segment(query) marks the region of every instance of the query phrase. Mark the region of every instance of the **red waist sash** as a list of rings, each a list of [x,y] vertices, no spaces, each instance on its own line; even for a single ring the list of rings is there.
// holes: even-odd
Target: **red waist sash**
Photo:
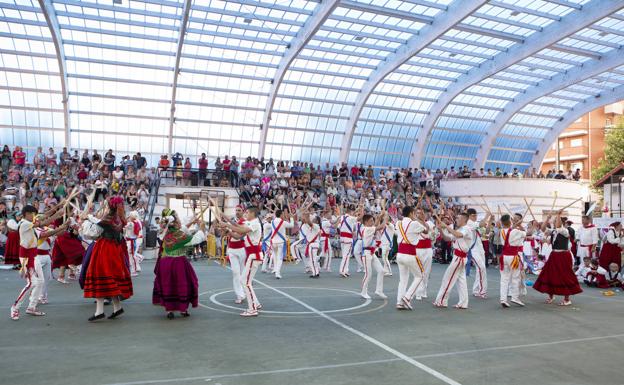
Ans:
[[[399,243],[398,246],[398,253],[412,255],[416,256],[416,246],[414,245],[403,243]]]
[[[425,249],[432,248],[432,241],[429,239],[423,239],[419,240],[416,246],[417,249]]]

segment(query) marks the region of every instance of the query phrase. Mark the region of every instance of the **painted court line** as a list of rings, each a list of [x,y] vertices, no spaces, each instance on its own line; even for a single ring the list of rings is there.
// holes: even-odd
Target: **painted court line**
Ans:
[[[349,367],[388,363],[401,361],[400,358],[384,359],[337,364],[283,369],[238,373],[180,378],[152,380],[107,384],[108,385],[141,385],[195,381],[211,379],[230,378],[242,377],[258,375],[266,375],[316,370],[320,370]],[[417,359],[430,358],[447,357],[457,355],[480,353],[495,351],[511,350],[574,343],[597,341],[615,338],[624,338],[624,333],[614,335],[591,337],[537,343],[506,346],[439,353],[412,356],[411,358]]]
[[[354,334],[375,345],[389,353],[410,364],[428,373],[438,379],[450,385],[461,385],[460,383],[408,356],[388,346],[368,335],[360,331],[355,329],[336,319],[281,290],[280,290],[260,281],[255,281],[263,286],[283,295],[293,301],[331,322]]]

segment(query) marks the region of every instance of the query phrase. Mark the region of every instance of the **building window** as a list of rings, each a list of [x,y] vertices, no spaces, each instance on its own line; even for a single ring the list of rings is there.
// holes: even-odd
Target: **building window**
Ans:
[[[573,147],[581,147],[583,144],[583,140],[579,138],[580,139],[572,139],[570,142],[570,146]]]
[[[576,171],[578,169],[583,170],[583,163],[581,162],[577,162],[579,163],[571,163],[571,170]]]

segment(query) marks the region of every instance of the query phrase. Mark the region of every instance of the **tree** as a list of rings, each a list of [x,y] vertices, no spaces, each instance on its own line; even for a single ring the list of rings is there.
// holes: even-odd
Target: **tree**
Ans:
[[[621,163],[624,162],[624,119],[620,119],[617,125],[606,134],[605,139],[605,147],[604,151],[605,155],[597,167],[592,170],[592,182],[594,183],[599,180]]]

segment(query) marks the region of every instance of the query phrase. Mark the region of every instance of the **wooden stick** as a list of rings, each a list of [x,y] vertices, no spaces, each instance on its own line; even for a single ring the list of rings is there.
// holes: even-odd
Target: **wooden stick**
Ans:
[[[533,220],[536,221],[536,219],[532,211],[531,206],[533,204],[534,200],[533,198],[530,204],[528,203],[526,198],[524,196],[524,200],[527,205],[527,209],[528,211],[531,215]]]
[[[554,195],[555,193],[555,197],[551,208],[548,214],[552,214],[553,211],[557,201],[558,195],[558,193],[555,189]]]
[[[579,201],[583,199],[584,198],[579,198],[577,199],[571,203],[567,205],[561,209],[560,208],[559,213],[561,213],[566,209],[570,207]]]
[[[484,204],[487,211],[487,212],[491,214],[491,209],[490,211],[489,206],[486,201],[483,195],[481,195],[481,199],[482,199]]]

